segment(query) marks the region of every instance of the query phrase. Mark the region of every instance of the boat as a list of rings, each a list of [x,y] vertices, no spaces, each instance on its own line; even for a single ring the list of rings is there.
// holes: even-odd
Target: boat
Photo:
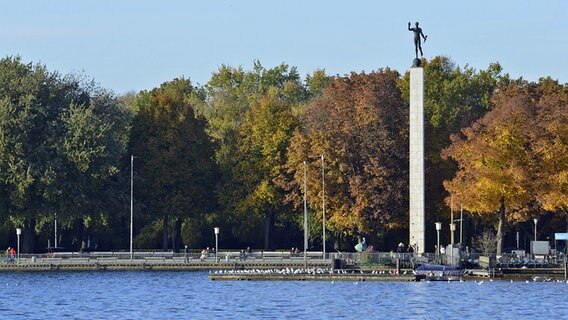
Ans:
[[[424,263],[420,265],[420,266],[413,270],[413,272],[418,278],[422,280],[439,281],[454,281],[461,280],[465,272],[465,269],[458,267],[454,266],[450,266],[437,264]]]

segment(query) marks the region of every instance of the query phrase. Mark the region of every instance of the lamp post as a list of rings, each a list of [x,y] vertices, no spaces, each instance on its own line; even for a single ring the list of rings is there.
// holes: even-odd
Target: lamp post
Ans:
[[[438,262],[440,263],[440,232],[442,228],[442,224],[441,222],[437,222],[435,223],[437,234],[437,244],[436,257]]]
[[[20,242],[21,228],[16,228],[17,240],[17,264],[21,263],[20,262]]]
[[[219,227],[214,227],[215,239],[215,260],[217,264],[218,262],[218,243]]]
[[[57,215],[55,212],[54,227],[54,247],[57,248]]]
[[[534,223],[534,241],[537,241],[537,227],[538,219],[536,218],[533,219]]]
[[[133,258],[133,164],[135,156],[131,155],[131,180],[130,209],[130,259],[132,262]]]
[[[462,247],[463,249],[463,204],[461,204],[460,207],[460,244]]]
[[[325,169],[324,156],[325,155],[321,154],[322,168],[322,226],[323,232],[322,230],[323,250],[323,259],[325,262],[326,258],[326,229],[325,225],[326,221],[325,212]]]
[[[453,208],[453,196],[452,194],[450,201],[450,208],[451,212],[450,223],[450,228],[451,232],[450,235],[452,247],[453,247],[454,239],[454,233],[455,227],[453,231],[451,225],[452,224],[454,223]]]
[[[322,237],[323,257],[324,262],[326,258],[326,228],[325,223],[326,225],[325,206],[325,163],[324,156],[325,155],[321,154],[318,156],[310,156],[307,158],[317,158],[321,159],[322,175]]]
[[[451,248],[450,255],[451,265],[454,265],[453,254],[454,250],[454,239],[453,234],[456,228],[456,224],[452,222],[451,224],[450,222],[450,228],[452,236],[451,239]]]
[[[303,162],[304,166],[304,268],[306,271],[307,267],[307,257],[308,237],[308,231],[307,210],[307,165],[306,161]]]

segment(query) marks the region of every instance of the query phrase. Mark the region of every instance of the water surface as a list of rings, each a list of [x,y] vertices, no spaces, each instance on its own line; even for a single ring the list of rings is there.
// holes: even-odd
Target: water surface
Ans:
[[[142,271],[98,271],[94,272],[21,272],[0,274],[0,316],[4,319],[249,319],[481,319],[487,318],[502,319],[536,318],[543,319],[568,319],[568,283],[532,282],[484,281],[481,285],[473,281],[459,282],[342,282],[314,281],[209,281],[206,272]]]

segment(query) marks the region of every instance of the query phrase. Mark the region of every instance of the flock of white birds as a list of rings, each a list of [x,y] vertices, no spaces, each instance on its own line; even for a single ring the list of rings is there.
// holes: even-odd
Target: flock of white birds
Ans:
[[[300,268],[282,268],[280,269],[274,268],[272,269],[241,269],[219,270],[209,271],[210,274],[229,275],[321,275],[325,274],[329,275],[356,274],[391,275],[396,275],[396,271],[390,270],[374,270],[369,272],[350,270],[326,268],[310,268],[306,269]],[[568,283],[568,280],[562,280],[548,277],[533,276],[530,281],[527,279],[519,280],[526,283],[535,282],[547,282]],[[484,284],[484,280],[473,280],[476,284],[480,285]],[[401,274],[406,275],[409,271],[405,271]],[[464,282],[464,280],[460,278],[459,282]],[[493,282],[493,279],[489,279],[488,282]],[[515,282],[514,280],[510,280],[510,282]]]

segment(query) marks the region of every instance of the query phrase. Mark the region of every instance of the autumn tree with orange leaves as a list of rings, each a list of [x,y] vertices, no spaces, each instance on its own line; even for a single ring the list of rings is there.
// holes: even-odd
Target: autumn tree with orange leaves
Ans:
[[[524,221],[531,217],[542,215],[545,211],[566,212],[568,188],[567,174],[568,162],[568,138],[566,127],[567,89],[551,79],[543,79],[538,83],[530,83],[520,80],[500,87],[494,95],[492,101],[495,108],[471,126],[462,130],[461,135],[452,135],[452,144],[442,152],[443,157],[455,159],[459,168],[454,179],[445,181],[444,186],[451,195],[461,199],[465,210],[491,217],[497,213],[497,254],[501,255],[504,223]],[[445,200],[449,203],[449,197]]]
[[[307,196],[310,208],[314,210],[316,225],[321,225],[322,189],[320,159],[314,156],[323,154],[325,158],[325,186],[327,229],[352,236],[361,233],[376,235],[390,228],[402,226],[407,220],[408,168],[408,111],[397,85],[399,73],[387,69],[367,74],[352,73],[349,77],[335,78],[319,98],[313,102],[303,116],[300,127],[293,136],[288,152],[287,170],[293,178],[287,182],[288,198],[300,209],[302,201],[303,179],[303,162],[308,161],[308,179]]]

